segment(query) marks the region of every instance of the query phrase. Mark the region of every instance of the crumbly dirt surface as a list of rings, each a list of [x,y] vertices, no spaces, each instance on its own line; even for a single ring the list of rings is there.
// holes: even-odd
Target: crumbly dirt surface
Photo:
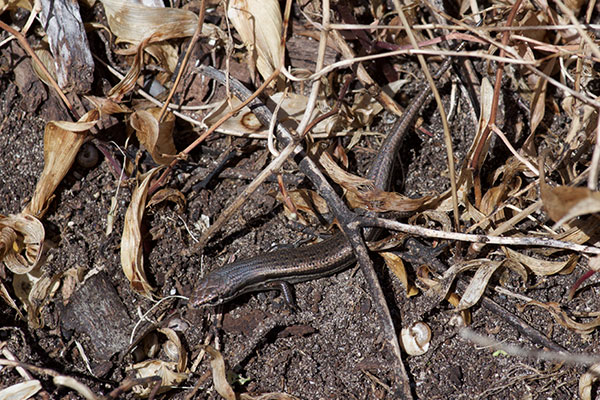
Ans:
[[[354,267],[338,274],[293,286],[299,311],[291,312],[276,292],[246,294],[217,309],[188,310],[185,300],[175,297],[151,309],[154,303],[133,291],[121,268],[120,247],[124,218],[135,183],[133,179],[120,184],[118,172],[102,152],[95,163],[76,162],[58,188],[43,221],[47,236],[43,273],[53,277],[73,269],[103,274],[96,281],[107,287],[106,292],[86,294],[84,290],[68,303],[61,288],[48,297],[41,313],[41,327],[35,328],[4,301],[0,303],[0,345],[22,362],[73,376],[98,395],[107,395],[127,379],[126,367],[136,362],[136,350],[128,349],[129,338],[154,329],[147,323],[138,323],[143,312],[160,327],[176,327],[190,366],[199,363],[177,387],[158,396],[164,399],[220,399],[213,386],[208,355],[197,361],[205,343],[219,348],[231,372],[235,391],[253,393],[282,392],[304,399],[401,399],[391,353],[382,340],[381,323],[362,273]],[[178,164],[165,186],[182,192],[186,205],[164,202],[147,208],[143,221],[144,269],[157,299],[172,295],[189,296],[196,282],[206,273],[234,259],[244,258],[272,250],[273,246],[297,246],[326,230],[322,227],[305,228],[290,221],[274,195],[279,188],[273,179],[262,185],[201,253],[191,251],[207,216],[212,223],[250,181],[234,175],[237,170],[254,177],[264,166],[266,141],[215,135]],[[403,356],[415,399],[569,399],[577,397],[578,382],[586,367],[514,356],[468,342],[458,334],[457,314],[445,300],[432,308],[423,294],[408,298],[402,285],[375,253],[373,258],[397,331],[420,319],[430,326],[432,333],[430,348],[423,356]],[[24,57],[14,43],[0,50],[2,73],[0,80],[0,215],[19,214],[31,197],[44,165],[43,141],[45,123],[66,113],[53,93],[43,85],[17,85],[13,66]],[[420,129],[411,130],[399,157],[397,190],[412,197],[443,192],[449,188],[446,155],[441,125],[434,101],[429,101],[421,113]],[[571,274],[541,277],[530,274],[526,283],[513,272],[505,272],[492,279],[491,287],[501,284],[510,291],[544,302],[557,302],[570,311],[590,312],[599,308],[598,286],[594,277],[580,289],[576,298],[567,302],[568,290],[585,269],[579,264]],[[485,295],[570,353],[595,354],[600,345],[598,334],[580,335],[559,326],[548,312],[536,307],[519,308],[526,302],[488,288]],[[542,351],[544,347],[519,331],[505,317],[476,304],[471,310],[472,330],[497,341]],[[469,99],[458,91],[456,109],[450,120],[456,162],[463,163],[476,129]],[[124,159],[119,150],[125,147],[125,123],[114,120],[90,137],[119,163]],[[528,124],[527,115],[508,80],[504,81],[499,124],[503,126],[518,121]],[[351,170],[364,172],[378,147],[381,138],[366,136],[348,152]],[[298,68],[310,66],[317,42],[292,34],[290,46],[303,51],[291,52],[289,61]],[[33,371],[49,398],[78,398],[72,391],[54,385],[50,376]],[[236,150],[236,156],[201,189],[190,189],[191,180],[199,182],[215,167],[223,153]],[[186,147],[198,134],[190,125],[177,120],[174,138],[178,151]],[[451,242],[436,258],[446,269],[466,254],[466,244],[461,249]],[[289,187],[311,188],[292,162],[284,166]],[[411,80],[396,98],[405,107],[419,91],[423,81]],[[506,151],[499,140],[491,143],[489,165],[498,165],[506,161]],[[23,380],[15,368],[0,369],[0,389]],[[386,133],[395,117],[383,111],[376,119],[371,130]],[[558,114],[546,123],[558,138],[566,133],[565,117]],[[232,73],[245,82],[250,79],[243,60],[231,64]],[[195,81],[185,96],[201,100],[207,90]],[[3,269],[2,282],[14,299],[14,275]],[[407,260],[410,281],[415,281],[420,262]],[[446,82],[439,88],[446,104],[450,104],[451,83]],[[402,67],[423,77],[413,59]],[[112,203],[114,218],[112,233],[106,233]],[[428,247],[441,244],[424,238],[419,241]],[[94,323],[82,321],[84,309]],[[119,398],[135,398],[128,389]],[[349,136],[338,141],[345,147],[350,142]],[[137,143],[134,139],[130,149],[135,157]],[[328,52],[329,61],[336,60],[336,53]],[[105,306],[109,298],[118,305]],[[140,169],[150,168],[141,161]],[[541,211],[535,217],[545,219]]]

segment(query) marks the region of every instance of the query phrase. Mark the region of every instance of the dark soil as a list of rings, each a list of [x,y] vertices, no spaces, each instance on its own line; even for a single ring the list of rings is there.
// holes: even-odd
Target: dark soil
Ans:
[[[219,347],[228,365],[238,376],[235,388],[241,392],[283,392],[305,399],[337,398],[346,399],[398,398],[397,379],[391,370],[391,352],[382,344],[380,322],[361,272],[351,268],[339,274],[294,286],[299,312],[291,313],[276,292],[246,295],[223,307],[219,316],[214,309],[189,310],[182,299],[167,300],[148,317],[162,326],[178,324],[183,327],[179,334],[192,365],[209,335],[218,335],[210,344]],[[120,187],[108,161],[103,157],[91,169],[75,164],[55,193],[56,197],[43,221],[49,246],[43,271],[53,275],[75,268],[101,272],[100,276],[79,286],[76,304],[64,304],[60,290],[51,298],[42,313],[43,327],[34,330],[3,301],[0,306],[0,346],[10,350],[18,360],[74,377],[102,396],[122,384],[133,356],[126,351],[133,326],[154,303],[134,293],[121,269],[119,249],[124,215],[131,197],[132,183]],[[273,198],[277,183],[265,183],[202,254],[189,253],[200,233],[199,222],[204,214],[213,222],[249,181],[222,177],[236,168],[256,175],[263,165],[264,141],[215,136],[173,171],[166,186],[181,190],[192,179],[200,181],[222,153],[234,148],[242,150],[222,174],[211,180],[205,189],[184,191],[187,204],[182,208],[166,201],[148,209],[145,216],[145,270],[158,298],[176,294],[187,297],[200,277],[230,260],[269,251],[273,246],[298,245],[324,229],[316,226],[306,232],[286,219],[281,204]],[[578,378],[586,369],[494,353],[494,348],[481,348],[458,337],[458,329],[452,322],[455,313],[445,301],[429,311],[423,294],[408,299],[402,286],[374,254],[378,273],[398,330],[419,319],[429,323],[433,334],[430,350],[423,356],[404,356],[414,395],[422,399],[526,398],[569,399],[577,397]],[[43,84],[17,88],[12,70],[5,71],[0,83],[0,213],[17,214],[29,201],[43,166],[43,135],[46,122],[65,112]],[[414,196],[447,190],[446,154],[434,101],[422,112],[423,125],[433,136],[415,130],[407,140],[402,155],[403,193]],[[584,338],[556,324],[549,314],[531,306],[521,312],[516,306],[522,303],[488,289],[488,296],[571,353],[594,353],[600,344],[597,332]],[[566,302],[566,292],[584,269],[578,267],[572,275],[530,278],[526,284],[510,274],[508,288],[541,301]],[[472,330],[500,341],[542,351],[542,347],[520,333],[502,317],[476,305],[472,311]],[[459,110],[451,121],[457,162],[462,162],[475,131],[468,100],[459,95]],[[212,386],[207,357],[180,387],[159,396],[163,398],[184,399],[195,384],[200,386],[194,398],[219,398]],[[353,168],[363,171],[381,139],[368,137],[350,152]],[[598,310],[598,284],[587,284],[569,307],[581,311]],[[117,161],[123,158],[109,140],[115,139],[120,146],[125,142],[118,126],[96,132],[97,143],[103,143]],[[39,376],[50,398],[75,398],[66,388],[57,388],[48,377]],[[176,137],[179,150],[195,137],[189,125],[178,123]],[[21,380],[15,368],[0,370],[0,387],[6,387]],[[108,237],[105,232],[112,198],[118,198],[114,230]],[[416,82],[404,88],[398,100],[406,105],[422,85]],[[295,36],[292,43],[308,53],[316,49],[314,42]],[[302,187],[309,186],[291,163],[285,170]],[[2,50],[2,65],[15,65],[15,55],[7,48]],[[446,266],[450,266],[456,249],[452,247],[438,258]],[[310,57],[290,54],[293,66],[305,66]],[[391,117],[384,115],[373,129],[387,131]],[[82,289],[90,283],[108,286],[98,294]],[[82,308],[99,326],[93,329],[82,320]],[[12,274],[4,272],[3,282],[12,294]],[[81,343],[91,366],[89,371],[76,344]],[[419,263],[407,263],[412,281]],[[439,88],[448,103],[450,83]],[[245,72],[244,64],[232,66],[232,74]],[[503,100],[513,108],[518,99],[507,97]],[[421,76],[414,62],[404,66]],[[142,323],[136,334],[149,327]],[[121,398],[134,398],[130,391]]]

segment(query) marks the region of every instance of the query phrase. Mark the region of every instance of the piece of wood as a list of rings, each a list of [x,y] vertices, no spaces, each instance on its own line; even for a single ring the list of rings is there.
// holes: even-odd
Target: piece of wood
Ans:
[[[94,64],[89,45],[81,17],[78,2],[71,0],[41,0],[41,11],[38,16],[43,28],[48,35],[50,50],[54,57],[58,84],[64,90],[79,93],[86,93],[90,91],[93,80]]]

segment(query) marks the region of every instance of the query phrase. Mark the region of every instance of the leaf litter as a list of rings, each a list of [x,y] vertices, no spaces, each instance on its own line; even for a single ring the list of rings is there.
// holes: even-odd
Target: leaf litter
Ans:
[[[175,200],[185,226],[197,224],[188,209],[199,202],[178,191],[201,157],[191,139],[228,114],[233,115],[208,139],[219,146],[239,139],[248,148],[251,138],[260,138],[253,146],[263,147],[268,130],[256,135],[248,129],[249,110],[235,111],[240,102],[213,88],[207,98],[195,98],[193,92],[205,92],[206,82],[194,76],[192,65],[178,65],[187,49],[185,40],[201,30],[198,46],[222,68],[258,87],[263,80],[276,76],[264,91],[289,115],[292,129],[307,112],[311,119],[324,114],[342,97],[342,110],[317,124],[308,140],[330,178],[343,189],[344,197],[351,208],[383,212],[426,228],[494,236],[547,238],[592,246],[597,244],[599,197],[597,187],[600,148],[595,84],[600,51],[585,23],[594,23],[594,15],[583,1],[537,8],[497,1],[495,17],[486,14],[480,27],[463,23],[478,14],[471,3],[460,7],[462,23],[449,19],[450,31],[466,30],[473,45],[468,54],[482,81],[472,89],[477,101],[460,99],[462,117],[456,126],[469,131],[460,143],[455,197],[448,189],[448,163],[435,152],[441,142],[439,129],[433,139],[409,139],[414,143],[429,141],[434,146],[409,145],[413,157],[429,157],[429,161],[410,164],[405,187],[418,191],[418,180],[440,181],[436,189],[410,196],[376,190],[354,170],[376,151],[378,138],[364,133],[385,130],[385,120],[398,109],[376,91],[362,90],[369,72],[384,89],[402,80],[404,66],[398,57],[409,42],[405,34],[389,27],[402,22],[379,1],[356,7],[338,4],[334,9],[334,21],[346,24],[336,46],[323,35],[320,4],[301,4],[291,15],[284,15],[277,2],[231,1],[226,8],[211,2],[164,8],[113,0],[103,0],[95,11],[107,19],[90,22],[89,40],[100,26],[111,35],[104,54],[97,54],[101,62],[129,72],[121,80],[102,70],[111,87],[77,98],[84,115],[71,121],[47,120],[44,135],[44,166],[35,186],[21,187],[23,210],[0,210],[0,243],[2,298],[12,310],[14,328],[18,319],[26,319],[28,330],[54,328],[49,309],[62,297],[64,303],[84,280],[86,268],[76,264],[56,265],[53,259],[61,249],[47,250],[46,228],[63,206],[66,179],[76,173],[75,158],[81,146],[92,138],[106,144],[104,167],[97,173],[120,176],[125,172],[135,178],[125,183],[113,181],[109,186],[122,186],[131,195],[119,216],[120,245],[107,241],[120,255],[122,272],[132,293],[125,294],[146,308],[169,292],[187,296],[197,274],[183,275],[182,265],[173,265],[158,274],[159,264],[145,262],[153,251],[144,230],[171,230],[165,198]],[[434,259],[419,263],[400,252],[380,253],[403,289],[390,293],[415,308],[422,297],[434,298],[437,331],[450,329],[444,312],[478,311],[482,297],[501,284],[532,299],[511,308],[513,314],[524,316],[533,305],[546,312],[563,331],[557,340],[575,332],[597,342],[598,317],[581,323],[571,312],[582,304],[597,306],[594,285],[580,287],[597,269],[597,258],[571,251],[547,248],[473,245],[468,248],[455,243],[438,258],[446,268],[435,273]],[[280,70],[282,42],[280,34],[290,18],[298,37],[313,37],[349,58],[342,45],[350,41],[363,58],[356,76],[346,65],[359,65],[355,60],[318,77],[324,86],[315,112],[302,90],[309,83],[318,52],[309,50],[304,60],[286,48],[295,68]],[[161,375],[160,392],[194,380],[187,360],[198,354],[199,345],[181,340],[187,333],[163,329],[178,354],[177,360],[156,359],[112,365],[117,369],[134,368],[138,380]],[[302,187],[276,197],[281,204],[287,196],[296,206],[285,215],[304,226],[327,218],[330,213],[323,199],[311,188]],[[424,22],[443,15],[430,7],[406,7],[415,37],[427,55],[443,54],[443,34]],[[211,366],[217,392],[227,399],[238,391],[229,386],[221,353],[204,346],[215,361]],[[165,112],[160,100],[152,106],[140,96],[153,83],[175,92],[174,101],[184,106]],[[593,368],[582,376],[578,387],[556,388],[555,396],[578,393],[589,399]],[[458,378],[459,393],[483,397],[494,390],[478,386],[466,377]],[[452,397],[452,388],[433,389],[436,376],[418,382],[417,397],[435,397],[437,389]],[[33,3],[4,1],[0,8],[14,24],[19,22],[15,10],[33,10]],[[152,397],[156,391],[120,381],[114,387]],[[8,380],[12,391],[40,391],[39,380],[26,384]],[[266,391],[268,378],[256,373],[256,382],[240,391]],[[492,384],[499,392],[517,390],[525,381],[511,380],[507,390],[502,378]],[[317,147],[311,143],[324,136],[337,137],[337,146]],[[190,242],[185,230],[177,229],[175,250]],[[375,378],[373,392],[392,394],[387,383]],[[40,47],[35,50],[49,70],[51,53]],[[74,388],[79,384],[56,375],[55,384]],[[119,126],[112,140],[105,134],[106,122]],[[174,75],[181,70],[185,86],[173,86]],[[345,79],[352,79],[354,95],[343,92]],[[199,22],[199,7],[205,7],[210,18]],[[47,85],[52,85],[52,74],[37,72]],[[488,321],[483,313],[472,316],[476,325]],[[162,311],[153,316],[156,325],[170,313]],[[544,332],[544,314],[532,314]],[[548,291],[536,299],[536,284]],[[220,105],[207,112],[203,105],[212,102]],[[277,398],[293,398],[292,394],[270,393]],[[51,248],[62,232],[52,232]],[[464,291],[457,290],[459,280],[467,281]],[[501,96],[502,87],[512,90],[511,96]],[[270,364],[265,352],[257,363]],[[217,209],[231,201],[224,195]],[[283,87],[299,92],[285,96]],[[97,377],[91,374],[86,383],[93,385]],[[418,370],[418,361],[409,360],[410,366]],[[166,241],[175,237],[152,234]],[[25,36],[31,42],[39,32]],[[185,263],[184,252],[175,258]],[[377,64],[380,56],[390,64]],[[358,25],[358,18],[372,25]],[[298,219],[298,208],[306,217]],[[188,287],[182,291],[181,278]]]

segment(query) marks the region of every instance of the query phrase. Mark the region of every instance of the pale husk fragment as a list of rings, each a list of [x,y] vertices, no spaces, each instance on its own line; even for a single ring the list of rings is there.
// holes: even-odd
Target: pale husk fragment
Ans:
[[[133,290],[147,297],[151,297],[152,290],[153,290],[146,277],[143,266],[143,258],[141,228],[141,224],[145,208],[149,185],[154,175],[158,172],[159,168],[155,168],[140,177],[141,181],[134,190],[125,216],[124,225],[121,242],[121,264],[126,277],[129,281]]]
[[[32,379],[27,381],[15,384],[0,390],[0,399],[5,400],[25,400],[30,398],[40,391],[42,388],[40,381]]]
[[[283,49],[281,44],[282,26],[282,18],[278,0],[229,0],[227,8],[227,14],[233,25],[240,35],[249,53],[251,65],[255,63],[259,73],[265,81],[279,66]]]
[[[42,253],[45,235],[45,231],[41,222],[33,216],[28,214],[18,214],[6,216],[0,215],[0,259],[9,270],[16,274],[24,274],[29,272],[42,263]]]
[[[177,363],[155,359],[151,359],[137,363],[127,368],[126,371],[133,371],[136,378],[141,378],[157,376],[161,377],[161,387],[158,392],[159,394],[169,390],[184,381],[188,378],[188,374],[185,373],[177,372]],[[137,396],[144,397],[148,397],[152,391],[153,387],[149,385],[137,385],[132,388],[132,390]]]
[[[34,194],[30,202],[23,211],[39,218],[43,216],[53,196],[54,191],[71,167],[80,148],[86,138],[86,133],[97,121],[99,117],[98,111],[94,109],[82,116],[78,122],[51,121],[46,126],[44,136],[44,168],[36,186]]]
[[[600,364],[594,364],[589,368],[587,372],[582,375],[579,380],[578,391],[580,400],[591,400],[592,398],[591,396],[592,386],[598,379],[600,375]]]
[[[175,159],[177,151],[174,144],[173,137],[175,118],[172,113],[167,113],[160,123],[157,119],[160,113],[160,108],[153,108],[146,110],[140,110],[133,113],[130,117],[131,126],[135,129],[137,138],[140,142],[148,151],[157,164],[167,165]]]
[[[25,274],[18,274],[13,277],[13,289],[15,294],[22,302],[27,312],[28,322],[31,327],[37,329],[43,327],[43,322],[40,317],[44,307],[50,300],[59,287],[62,274],[57,274],[52,276],[48,273],[43,273],[39,267]]]
[[[571,255],[566,261],[554,261],[544,260],[532,257],[506,247],[502,247],[503,250],[509,259],[524,265],[531,270],[534,274],[539,275],[546,276],[555,274],[572,267],[577,263],[579,256],[575,254]]]

